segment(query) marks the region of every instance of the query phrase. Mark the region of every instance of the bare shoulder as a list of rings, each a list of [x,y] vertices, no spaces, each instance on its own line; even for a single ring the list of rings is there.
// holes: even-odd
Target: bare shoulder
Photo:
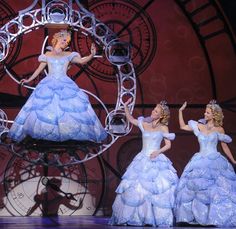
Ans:
[[[52,55],[52,52],[51,51],[48,51],[43,55],[50,56]]]
[[[200,131],[204,130],[206,127],[204,124],[198,123],[197,122],[197,126]]]
[[[169,133],[169,129],[168,126],[164,125],[162,125],[161,128],[162,131],[166,133]]]
[[[69,55],[73,52],[69,51],[64,51],[63,54],[65,55]]]
[[[225,134],[225,131],[223,127],[216,127],[216,129],[219,133],[224,134]]]
[[[142,122],[143,127],[146,128],[150,128],[150,124],[144,121],[145,122]],[[136,117],[135,120],[137,120]]]

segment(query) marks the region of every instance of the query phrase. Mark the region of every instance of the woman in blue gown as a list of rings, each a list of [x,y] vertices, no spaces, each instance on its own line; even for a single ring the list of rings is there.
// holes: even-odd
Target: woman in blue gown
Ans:
[[[52,41],[52,50],[47,52],[39,56],[40,65],[29,79],[23,79],[21,83],[28,83],[36,78],[45,67],[48,66],[48,74],[37,86],[17,116],[9,132],[9,137],[18,142],[29,136],[33,138],[54,141],[61,141],[72,140],[100,142],[106,138],[107,134],[96,115],[90,104],[88,97],[66,74],[69,64],[73,63],[78,64],[85,64],[92,59],[96,52],[94,44],[91,47],[91,55],[81,58],[78,52],[69,52],[65,50],[71,39],[70,33],[65,30],[59,32],[54,34]]]
[[[220,227],[236,227],[236,175],[232,166],[228,161],[221,153],[217,151],[217,146],[218,142],[221,142],[222,149],[232,163],[236,165],[236,163],[228,146],[226,143],[231,142],[231,138],[225,134],[223,127],[222,129],[223,119],[223,113],[221,108],[215,101],[211,101],[206,107],[204,120],[200,120],[202,123],[190,120],[186,126],[184,121],[182,112],[188,104],[185,102],[179,111],[179,118],[180,128],[188,131],[192,131],[197,138],[200,145],[200,149],[198,153],[195,154],[185,168],[181,177],[177,188],[176,205],[176,209],[175,210],[177,223],[181,223],[196,224],[204,226],[210,225]]]
[[[157,105],[152,112],[149,119],[141,117],[136,119],[131,116],[127,107],[131,100],[128,100],[125,104],[125,110],[126,116],[130,123],[136,126],[138,126],[142,133],[143,145],[142,151],[136,155],[123,176],[121,182],[116,190],[117,195],[112,207],[113,212],[109,224],[114,225],[126,225],[143,226],[147,225],[154,226],[172,226],[174,220],[173,211],[175,200],[175,191],[178,181],[178,177],[176,171],[172,165],[172,163],[163,153],[171,147],[171,140],[175,139],[175,134],[169,133],[168,128],[169,111],[168,106],[163,103]],[[161,143],[164,138],[164,146],[161,148]]]

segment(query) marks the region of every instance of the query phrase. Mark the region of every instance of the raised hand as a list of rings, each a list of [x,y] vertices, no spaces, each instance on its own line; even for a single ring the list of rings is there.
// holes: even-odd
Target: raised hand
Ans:
[[[132,99],[133,98],[129,98],[124,104],[126,106],[131,103]]]
[[[92,56],[94,56],[96,53],[96,47],[94,43],[92,43],[90,51],[91,51]]]
[[[159,154],[159,152],[157,151],[155,151],[150,154],[150,159],[155,159]]]
[[[20,82],[20,84],[28,83],[31,82],[27,79],[21,79]]]
[[[185,101],[179,110],[179,111],[183,111],[186,107],[187,106],[187,102]]]

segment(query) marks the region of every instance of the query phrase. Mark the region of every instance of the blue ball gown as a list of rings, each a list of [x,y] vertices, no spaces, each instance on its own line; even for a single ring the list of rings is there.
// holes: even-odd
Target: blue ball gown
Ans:
[[[121,182],[116,190],[117,195],[112,207],[113,212],[108,224],[113,225],[127,225],[142,226],[146,225],[155,226],[172,226],[174,221],[173,210],[175,202],[175,191],[178,181],[178,177],[171,161],[162,153],[154,159],[150,159],[150,154],[154,151],[159,149],[163,138],[173,140],[176,136],[172,133],[165,133],[161,131],[157,131],[153,132],[144,130],[142,123],[143,118],[139,118],[138,125],[142,133],[143,145],[142,151],[136,155],[124,174]]]
[[[41,80],[17,116],[9,132],[9,137],[18,142],[22,141],[26,136],[30,136],[33,138],[54,141],[64,141],[68,140],[89,141],[100,142],[106,138],[107,134],[91,106],[87,95],[76,85],[74,81],[69,78],[66,73],[69,64],[72,59],[79,54],[75,52],[73,52],[65,56],[60,57],[41,55],[39,57],[39,62],[46,62],[48,66],[48,73],[46,77]]]
[[[176,213],[176,222],[183,222],[191,224],[199,224],[204,226],[211,225],[219,227],[236,227],[236,175],[232,166],[225,157],[220,154],[217,150],[217,145],[220,140],[227,143],[231,142],[231,138],[229,136],[215,132],[208,134],[201,133],[198,128],[196,121],[190,120],[188,124],[198,139],[200,146],[200,151],[194,155],[185,168],[181,177],[177,188],[176,205],[175,213]]]

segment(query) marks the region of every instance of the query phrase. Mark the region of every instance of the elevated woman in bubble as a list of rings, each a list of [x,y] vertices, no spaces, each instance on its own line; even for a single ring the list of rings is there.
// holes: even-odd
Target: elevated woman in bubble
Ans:
[[[52,50],[40,55],[38,59],[40,63],[36,70],[29,79],[23,79],[21,82],[25,84],[33,80],[48,66],[48,73],[46,77],[41,80],[17,116],[9,132],[9,137],[18,142],[22,141],[27,136],[36,139],[40,139],[52,141],[63,141],[70,140],[87,141],[100,142],[106,138],[107,134],[91,106],[87,95],[77,86],[73,80],[69,78],[67,74],[68,66],[71,64],[85,64],[92,59],[96,52],[95,44],[92,44],[91,48],[91,54],[82,58],[79,53],[73,52],[65,51],[69,44],[71,39],[71,35],[67,30],[62,30],[59,32],[54,34],[52,41]]]

